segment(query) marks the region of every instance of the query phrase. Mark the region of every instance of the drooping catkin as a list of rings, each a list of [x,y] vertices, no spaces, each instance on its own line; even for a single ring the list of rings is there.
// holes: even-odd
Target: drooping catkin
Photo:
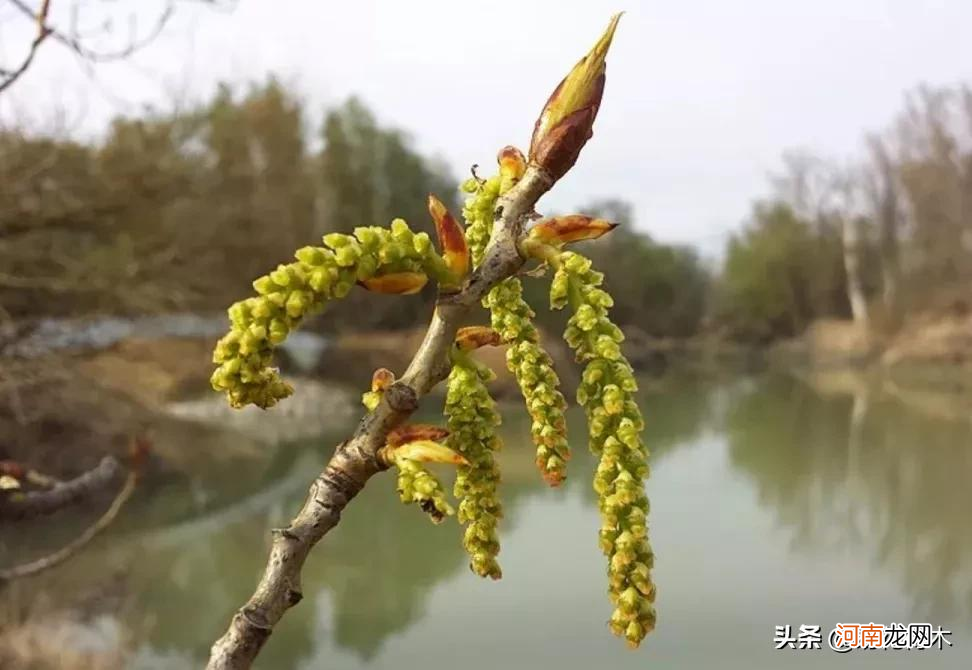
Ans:
[[[610,620],[611,631],[624,637],[635,647],[655,625],[655,587],[651,577],[654,559],[647,532],[648,501],[643,483],[648,476],[647,450],[641,438],[644,422],[634,396],[637,386],[631,366],[621,352],[619,344],[623,338],[621,331],[609,318],[608,309],[614,302],[600,287],[604,275],[593,270],[589,260],[573,252],[562,252],[557,261],[558,268],[551,285],[551,307],[558,310],[568,304],[573,309],[564,337],[585,367],[577,394],[578,403],[584,406],[588,420],[590,448],[599,458],[593,486],[598,495],[602,524],[599,535],[601,548],[608,557],[609,594],[615,608]]]
[[[536,463],[547,482],[554,486],[560,484],[566,476],[566,465],[570,455],[564,415],[566,402],[560,390],[560,381],[554,369],[552,359],[540,344],[539,333],[533,323],[534,312],[523,298],[521,281],[514,276],[498,284],[484,297],[483,304],[490,310],[492,326],[509,346],[507,353],[507,367],[514,374],[531,418],[531,433],[536,449]],[[471,178],[462,188],[472,195],[467,199],[463,212],[467,222],[466,233],[474,263],[479,264],[482,260],[492,229],[495,204],[504,187],[511,188],[515,181],[495,176],[481,182]]]
[[[354,235],[335,233],[324,236],[324,247],[307,246],[295,252],[296,261],[285,265],[254,281],[253,286],[258,295],[236,303],[228,309],[231,330],[216,345],[212,361],[218,366],[211,377],[212,388],[226,393],[232,406],[239,407],[251,404],[266,408],[291,395],[292,389],[272,366],[273,352],[302,321],[305,317],[322,310],[329,301],[343,298],[357,282],[372,290],[401,293],[416,292],[429,277],[443,274],[444,260],[435,252],[428,234],[413,232],[403,220],[395,219],[389,228],[363,227],[355,229]]]
[[[416,503],[426,512],[432,521],[437,524],[442,522],[446,516],[454,515],[454,510],[447,499],[445,490],[440,481],[427,469],[420,463],[406,458],[402,458],[395,461],[395,465],[398,470],[397,488],[401,501],[406,504]]]
[[[448,379],[445,409],[450,433],[447,445],[467,459],[468,465],[458,465],[454,494],[459,500],[458,521],[467,525],[462,542],[470,558],[470,569],[480,576],[498,579],[503,575],[497,559],[500,549],[497,525],[503,513],[497,491],[501,473],[494,459],[494,452],[500,448],[501,442],[495,431],[501,421],[486,385],[493,377],[492,371],[463,354],[455,354],[452,370]]]

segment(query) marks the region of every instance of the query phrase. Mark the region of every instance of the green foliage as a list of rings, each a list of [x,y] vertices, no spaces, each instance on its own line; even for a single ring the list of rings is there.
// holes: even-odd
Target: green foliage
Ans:
[[[752,224],[730,242],[717,297],[718,317],[734,337],[762,341],[782,336],[792,336],[802,331],[813,319],[830,314],[846,315],[848,311],[846,295],[843,289],[844,278],[839,232],[820,226],[815,230],[809,221],[800,218],[790,206],[782,202],[760,203],[754,208]]]
[[[273,78],[243,90],[222,85],[206,103],[170,112],[148,111],[140,118],[117,118],[102,139],[84,142],[27,135],[10,130],[0,131],[0,181],[0,303],[14,318],[103,312],[132,313],[218,309],[238,298],[253,278],[324,233],[389,222],[396,214],[431,232],[423,205],[428,192],[455,193],[455,183],[441,165],[416,153],[404,133],[379,125],[359,101],[350,101],[326,114],[320,134],[325,143],[318,151],[308,140],[308,113],[299,97]],[[323,323],[331,329],[410,326],[419,323],[420,313],[402,301],[377,299],[365,311],[354,294]]]

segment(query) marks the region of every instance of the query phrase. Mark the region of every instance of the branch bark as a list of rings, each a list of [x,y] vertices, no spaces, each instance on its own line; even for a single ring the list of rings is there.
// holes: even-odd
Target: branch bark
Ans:
[[[302,599],[301,569],[310,551],[339,521],[343,509],[362,489],[371,477],[386,468],[377,458],[377,452],[385,443],[388,432],[405,421],[417,408],[422,397],[447,377],[450,368],[449,353],[459,327],[492,287],[518,271],[524,262],[518,250],[518,243],[536,202],[553,184],[554,180],[542,169],[530,165],[521,181],[498,201],[492,238],[484,260],[458,293],[440,294],[424,339],[402,378],[388,389],[378,407],[363,418],[351,438],[338,446],[328,465],[312,484],[305,502],[288,527],[274,530],[272,548],[261,580],[248,602],[235,613],[227,631],[213,646],[207,668],[211,670],[248,669],[282,616]]]
[[[105,489],[110,482],[124,469],[121,463],[111,456],[106,456],[97,466],[73,479],[56,484],[48,490],[27,493],[18,499],[5,499],[0,496],[0,520],[20,521],[54,513],[83,499],[91,496]]]
[[[137,469],[131,468],[123,485],[107,510],[90,526],[78,537],[56,551],[40,558],[14,567],[0,570],[0,585],[4,582],[31,576],[60,564],[82,549],[113,522],[122,508],[134,492],[137,483],[138,473]]]
[[[24,6],[28,14],[36,23],[36,35],[31,43],[27,54],[19,66],[13,70],[8,72],[4,71],[0,72],[0,93],[12,85],[30,66],[40,46],[52,33],[51,29],[46,25],[50,7],[50,0],[43,0],[41,5],[36,15],[28,8]]]

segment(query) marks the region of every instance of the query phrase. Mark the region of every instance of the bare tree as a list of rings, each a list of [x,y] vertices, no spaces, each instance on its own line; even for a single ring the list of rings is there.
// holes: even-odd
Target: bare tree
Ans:
[[[68,481],[61,482],[11,461],[0,461],[0,521],[23,521],[50,514],[69,508],[106,490],[125,468],[116,457],[107,456],[95,467]],[[111,525],[134,492],[148,455],[149,443],[141,438],[135,438],[130,449],[128,468],[124,483],[105,512],[73,540],[51,553],[25,563],[0,569],[0,584],[40,573],[65,561],[88,545],[94,538]],[[25,490],[32,486],[34,490]]]
[[[216,7],[232,7],[234,0],[167,0],[160,9],[148,22],[148,30],[141,29],[139,24],[146,24],[137,11],[131,11],[124,18],[127,25],[127,31],[114,47],[107,49],[95,46],[116,35],[115,25],[118,17],[107,17],[94,31],[82,27],[82,18],[86,3],[82,0],[73,0],[67,7],[66,25],[53,21],[52,0],[42,0],[36,8],[24,0],[5,0],[21,18],[30,22],[33,27],[33,36],[23,57],[13,66],[0,66],[0,93],[4,92],[23,76],[30,67],[42,45],[49,42],[55,42],[68,49],[89,69],[95,64],[125,59],[152,43],[164,30],[174,15],[177,2],[195,2]]]
[[[783,155],[784,168],[782,173],[771,178],[780,197],[792,206],[797,216],[811,223],[819,231],[829,228],[839,230],[846,281],[847,298],[855,323],[867,328],[869,320],[867,302],[861,270],[862,230],[865,220],[861,214],[858,181],[852,169],[839,166],[806,151],[790,151]]]
[[[854,322],[866,332],[869,325],[868,307],[862,276],[862,230],[865,219],[860,213],[859,202],[859,182],[850,168],[845,170],[837,168],[832,174],[833,184],[833,194],[829,211],[824,214],[837,221],[840,227],[847,294]]]
[[[870,203],[879,233],[879,250],[881,262],[882,290],[882,299],[885,309],[893,320],[898,311],[899,303],[900,263],[900,251],[899,230],[903,215],[898,173],[885,141],[877,135],[873,135],[868,138],[870,161],[866,182]]]
[[[50,0],[43,1],[36,13],[23,5],[23,9],[27,11],[36,26],[35,36],[31,42],[27,52],[20,64],[11,69],[0,67],[0,93],[12,85],[30,66],[40,46],[52,33],[46,22],[50,8]],[[20,7],[22,3],[14,1],[14,5]]]
[[[898,148],[897,162],[903,191],[908,205],[909,271],[917,282],[916,289],[920,291],[929,288],[955,288],[966,285],[972,274],[972,208],[965,203],[969,202],[966,157],[971,153],[969,132],[963,127],[960,115],[959,96],[955,89],[936,89],[923,86],[906,96],[906,109],[897,122],[895,135]]]

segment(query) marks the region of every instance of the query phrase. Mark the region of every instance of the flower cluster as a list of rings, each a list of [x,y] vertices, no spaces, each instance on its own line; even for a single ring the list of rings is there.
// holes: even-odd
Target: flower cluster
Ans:
[[[557,271],[551,286],[551,308],[560,309],[569,303],[573,311],[565,333],[565,339],[585,366],[577,396],[578,403],[584,406],[588,419],[590,447],[600,458],[594,481],[601,513],[600,547],[609,558],[609,593],[616,608],[609,622],[614,633],[625,636],[631,646],[637,646],[655,624],[655,587],[651,577],[653,554],[647,535],[647,516],[649,505],[644,489],[644,480],[648,477],[647,451],[640,437],[645,424],[634,398],[637,387],[631,367],[618,346],[623,338],[621,331],[608,317],[608,309],[614,301],[600,287],[604,275],[593,270],[589,260],[573,252],[562,252],[557,260]]]
[[[454,515],[454,510],[447,500],[444,488],[439,480],[420,463],[408,458],[399,458],[394,461],[398,471],[397,488],[401,501],[406,504],[417,503],[429,516],[432,521],[437,524],[442,522],[446,516]]]
[[[236,303],[229,308],[231,331],[219,341],[214,351],[213,362],[218,366],[210,379],[214,389],[226,392],[233,407],[254,404],[263,408],[272,406],[292,393],[292,389],[271,365],[273,351],[305,317],[321,310],[329,301],[345,297],[356,282],[373,291],[407,294],[419,291],[430,276],[437,278],[449,275],[443,259],[436,253],[428,234],[413,232],[403,220],[395,219],[389,228],[373,227],[356,228],[353,235],[336,233],[325,235],[323,247],[308,246],[296,251],[296,261],[285,265],[254,281],[253,286],[258,295]]]
[[[569,455],[564,414],[567,403],[559,389],[560,383],[549,354],[540,346],[538,332],[533,323],[534,312],[522,297],[522,285],[517,277],[510,277],[494,287],[482,302],[491,311],[491,325],[508,345],[507,366],[516,378],[532,420],[531,433],[537,449],[536,462],[547,481],[556,487],[566,477],[566,465]],[[508,175],[504,178],[494,177],[481,182],[472,178],[462,187],[473,195],[467,199],[463,212],[467,222],[466,233],[474,263],[481,263],[492,229],[494,208],[501,191],[515,184],[515,179]],[[506,149],[500,155],[501,173],[511,172],[508,166],[512,163],[515,172],[517,161]]]
[[[536,449],[536,463],[548,483],[553,486],[559,485],[566,476],[566,469],[570,454],[566,434],[565,410],[567,402],[559,389],[560,383],[549,355],[539,344],[539,334],[533,323],[534,312],[522,297],[522,286],[517,278],[508,278],[492,289],[485,299],[485,305],[491,309],[491,325],[509,345],[506,355],[507,365],[516,378],[532,421],[531,433]]]
[[[500,195],[501,183],[501,176],[497,175],[482,181],[472,178],[464,182],[461,187],[463,191],[471,195],[465,201],[463,209],[463,216],[466,222],[465,235],[474,266],[478,266],[482,262],[492,232],[494,212],[496,202]]]
[[[492,453],[501,447],[500,439],[495,433],[495,428],[501,421],[485,384],[494,377],[492,371],[474,361],[465,352],[455,351],[453,357],[453,367],[448,379],[444,413],[448,418],[449,437],[448,444],[468,461],[468,465],[458,465],[454,494],[459,500],[458,521],[467,525],[462,543],[471,559],[470,567],[478,576],[500,579],[502,572],[496,558],[500,549],[497,528],[498,521],[502,516],[501,504],[496,492],[501,475]]]

